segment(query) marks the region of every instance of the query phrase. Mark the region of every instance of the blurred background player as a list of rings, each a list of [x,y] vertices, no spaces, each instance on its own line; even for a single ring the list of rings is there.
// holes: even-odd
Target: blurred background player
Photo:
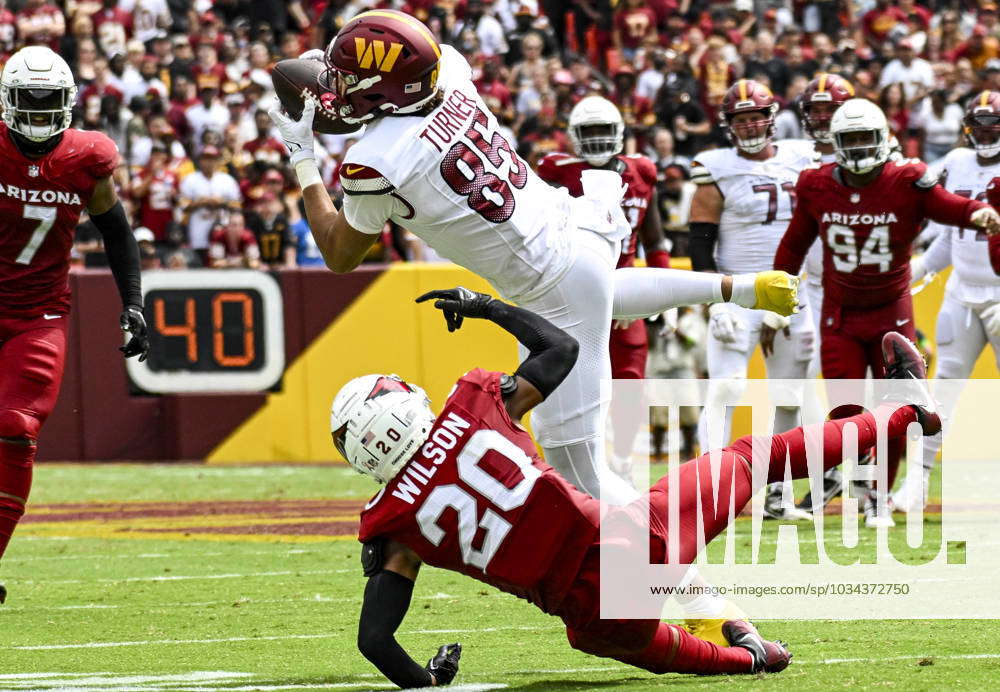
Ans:
[[[856,94],[851,83],[839,75],[823,73],[808,83],[800,98],[802,130],[813,143],[817,160],[821,163],[832,163],[835,159],[830,124],[833,115],[840,106]],[[813,322],[815,344],[806,377],[811,379],[820,375],[820,316],[823,297],[822,286],[822,245],[818,238],[810,249],[805,261],[805,298],[810,307],[809,314]],[[842,475],[837,467],[824,474],[823,497],[815,501],[810,490],[796,506],[800,509],[812,512],[819,511],[842,491]],[[774,504],[776,498],[789,494],[793,491],[783,483],[768,488],[770,504]],[[808,407],[811,402],[807,400],[803,404]]]
[[[758,274],[708,279],[690,272],[649,268],[614,269],[622,241],[632,233],[621,207],[622,177],[614,171],[593,168],[582,173],[584,198],[577,199],[544,183],[519,156],[476,91],[468,61],[451,46],[439,45],[424,25],[406,13],[380,10],[360,14],[343,26],[326,50],[327,81],[333,90],[324,94],[324,107],[345,123],[367,126],[345,156],[339,177],[345,193],[343,207],[337,210],[324,186],[315,161],[312,121],[317,104],[308,98],[299,121],[293,121],[276,106],[269,111],[292,154],[290,158],[303,192],[309,226],[329,268],[342,273],[356,268],[389,220],[404,226],[442,256],[482,276],[504,297],[529,308],[568,330],[581,344],[581,357],[564,386],[533,413],[534,430],[551,463],[581,490],[619,504],[632,500],[636,491],[607,468],[602,437],[604,413],[608,398],[601,385],[611,377],[608,344],[612,317],[642,318],[680,304],[728,300],[753,308],[773,305],[790,314],[797,280],[784,275]],[[358,47],[390,39],[403,46],[388,70],[360,59]]]
[[[823,241],[822,371],[824,379],[863,379],[869,367],[874,378],[886,377],[880,354],[881,339],[890,331],[899,331],[913,341],[916,337],[910,283],[911,245],[926,218],[948,225],[981,228],[993,233],[1000,229],[1000,216],[985,203],[955,195],[937,184],[937,177],[918,159],[890,161],[891,145],[887,120],[878,106],[864,99],[850,99],[837,110],[831,122],[836,162],[802,172],[795,189],[798,199],[793,218],[775,256],[774,267],[797,273],[817,236]],[[864,503],[867,527],[894,526],[887,500],[903,449],[903,440],[890,441],[885,462],[886,487],[878,481]],[[847,416],[857,408],[843,405],[830,416]]]
[[[652,267],[669,268],[670,257],[665,245],[656,190],[657,172],[655,164],[647,157],[639,154],[623,155],[625,126],[618,108],[611,102],[599,96],[582,98],[569,115],[568,133],[576,154],[551,153],[541,159],[537,170],[541,178],[554,186],[567,188],[573,197],[583,197],[582,173],[592,168],[612,170],[620,174],[626,188],[621,204],[632,231],[630,237],[623,242],[616,268],[634,266],[638,242],[642,243],[646,265]],[[615,320],[611,331],[610,346],[611,371],[613,379],[641,379],[645,378],[648,344],[644,320]],[[614,436],[611,466],[619,475],[629,478],[633,442],[642,422],[643,406],[636,400],[636,410],[617,404],[613,409],[613,423]]]
[[[800,172],[814,161],[813,144],[798,140],[773,141],[777,104],[771,91],[761,83],[740,79],[725,92],[719,119],[733,146],[699,153],[692,161],[692,180],[699,185],[692,202],[690,250],[693,270],[704,272],[736,272],[759,271],[773,264],[774,253],[792,215],[794,186]],[[732,408],[724,403],[743,389],[750,357],[759,342],[765,359],[769,379],[804,379],[813,350],[813,328],[807,308],[790,318],[772,313],[748,311],[737,306],[718,303],[711,305],[708,347],[709,397],[699,424],[699,443],[702,451],[721,447],[731,436]],[[783,499],[780,494],[765,505],[766,515],[778,518],[811,519],[811,515],[795,508],[791,496]],[[774,432],[783,432],[799,425],[799,406],[780,406],[775,409]]]
[[[573,367],[580,347],[570,335],[536,314],[463,288],[428,292],[417,301],[435,300],[451,331],[460,328],[465,318],[487,318],[516,337],[529,355],[512,375],[477,368],[461,377],[436,417],[423,390],[394,376],[368,375],[351,380],[335,396],[330,417],[333,442],[355,469],[385,485],[362,510],[359,532],[366,585],[358,630],[359,650],[392,682],[403,688],[448,684],[458,671],[459,645],[444,646],[425,668],[417,664],[394,638],[406,614],[422,562],[463,574],[527,600],[565,623],[570,646],[585,653],[610,658],[656,673],[742,674],[783,671],[791,656],[780,642],[766,642],[748,622],[731,619],[722,627],[729,647],[721,647],[657,619],[600,619],[601,561],[646,552],[652,563],[668,563],[667,544],[676,540],[678,565],[686,565],[741,512],[762,480],[783,477],[787,462],[796,478],[807,475],[806,439],[821,443],[824,467],[841,463],[845,426],[857,426],[859,445],[873,445],[877,429],[875,415],[868,413],[785,432],[763,442],[767,451],[754,453],[750,436],[679,466],[629,508],[614,508],[575,490],[543,460],[520,421],[528,411],[556,391]],[[929,403],[923,361],[913,345],[897,333],[884,339],[884,360],[891,377],[917,381],[921,403]],[[941,429],[939,417],[918,405],[889,404],[879,412],[891,437],[904,435],[910,423],[918,422],[926,435]],[[668,504],[674,494],[681,504],[675,520]],[[661,519],[644,525],[635,515]]]
[[[33,464],[40,430],[55,405],[63,373],[69,320],[70,298],[67,276],[74,231],[84,209],[103,237],[105,250],[122,300],[121,327],[133,335],[123,350],[126,357],[138,355],[143,361],[149,349],[142,307],[139,250],[110,176],[120,161],[115,144],[102,133],[69,128],[78,87],[66,62],[48,47],[30,46],[15,53],[5,65],[0,80],[0,99],[3,109],[0,139],[4,192],[0,197],[0,558],[24,512],[31,485]],[[0,603],[6,598],[6,590],[0,584]]]
[[[963,380],[969,377],[980,354],[987,344],[993,347],[995,360],[1000,364],[1000,279],[993,270],[987,250],[987,237],[982,229],[950,226],[942,228],[926,253],[914,259],[911,265],[913,282],[954,265],[937,318],[937,378]],[[964,118],[965,133],[970,146],[954,149],[929,168],[938,174],[945,189],[963,197],[999,204],[1000,198],[989,199],[988,185],[1000,174],[1000,91],[983,91],[970,100]],[[922,474],[915,476],[908,473],[892,497],[893,508],[904,511],[922,509],[926,503],[929,477],[942,444],[942,434],[924,440]],[[948,387],[936,390],[945,422],[956,404],[960,389]]]

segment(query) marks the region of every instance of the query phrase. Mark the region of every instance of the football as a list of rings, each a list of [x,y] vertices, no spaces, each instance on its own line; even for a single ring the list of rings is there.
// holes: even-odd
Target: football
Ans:
[[[275,64],[271,73],[274,90],[286,113],[297,120],[301,115],[304,104],[303,93],[307,90],[316,101],[317,105],[312,128],[317,132],[328,134],[348,134],[361,130],[361,124],[349,124],[338,118],[332,110],[324,106],[324,95],[329,93],[327,89],[320,85],[319,78],[326,69],[324,63],[318,60],[304,59],[284,59]]]

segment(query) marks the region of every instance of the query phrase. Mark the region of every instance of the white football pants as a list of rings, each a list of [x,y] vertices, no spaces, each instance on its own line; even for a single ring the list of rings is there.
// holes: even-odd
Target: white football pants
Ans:
[[[608,344],[612,316],[648,316],[676,306],[721,300],[721,275],[662,269],[614,269],[620,252],[617,244],[594,232],[580,230],[575,237],[575,257],[564,277],[543,294],[518,301],[520,306],[544,317],[573,336],[580,344],[579,356],[573,369],[556,390],[531,413],[533,430],[549,464],[580,490],[612,504],[626,504],[637,497],[637,491],[610,470],[606,461],[603,434],[610,394],[611,370]],[[520,349],[522,359],[528,355],[523,345]]]
[[[731,435],[733,409],[724,403],[740,396],[745,388],[748,364],[754,350],[759,342],[764,313],[732,305],[728,308],[740,324],[734,341],[729,343],[720,341],[709,332],[707,347],[707,361],[709,374],[708,401],[699,420],[698,437],[702,453],[728,445]],[[809,313],[809,306],[805,306],[792,316],[788,338],[781,330],[775,335],[773,353],[765,359],[768,379],[805,379],[815,343],[813,323]],[[776,409],[773,431],[778,434],[798,426],[799,407],[783,406]]]
[[[936,327],[937,349],[937,362],[936,378],[965,380],[969,377],[978,358],[987,344],[992,346],[997,365],[1000,369],[1000,337],[989,335],[979,314],[992,304],[985,304],[971,307],[959,301],[946,291],[939,313]],[[936,388],[934,392],[944,424],[946,425],[961,393],[961,387]],[[926,469],[932,469],[942,444],[942,433],[924,438],[923,464]]]

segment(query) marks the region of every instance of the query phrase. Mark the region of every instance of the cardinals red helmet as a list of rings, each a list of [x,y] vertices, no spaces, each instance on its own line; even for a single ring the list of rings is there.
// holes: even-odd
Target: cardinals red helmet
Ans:
[[[816,141],[823,143],[832,143],[833,140],[829,130],[831,120],[837,108],[856,94],[850,82],[836,74],[823,73],[808,84],[801,97],[801,109],[803,126],[808,135]]]
[[[741,79],[729,87],[724,97],[719,116],[721,125],[726,132],[730,140],[738,149],[751,154],[759,152],[772,140],[775,131],[774,120],[778,106],[770,89],[761,83],[751,80]],[[751,123],[747,122],[733,124],[733,118],[744,113],[762,113],[766,120]]]
[[[968,104],[963,122],[964,126],[964,131],[969,142],[974,148],[979,156],[985,159],[990,159],[1000,154],[1000,92],[986,90],[976,95]]]
[[[345,24],[326,50],[325,60],[328,70],[320,79],[334,97],[331,105],[343,121],[350,123],[365,122],[382,115],[414,113],[436,96],[440,48],[429,29],[417,19],[403,12],[379,9],[361,13]]]

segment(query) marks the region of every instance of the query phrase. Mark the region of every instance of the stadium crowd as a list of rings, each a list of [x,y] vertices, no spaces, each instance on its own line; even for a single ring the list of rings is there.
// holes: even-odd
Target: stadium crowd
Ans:
[[[268,66],[329,42],[346,20],[364,9],[387,6],[408,11],[427,23],[442,41],[456,45],[474,66],[477,86],[532,166],[547,152],[571,149],[564,130],[570,109],[586,94],[600,93],[618,104],[627,126],[626,152],[646,152],[657,163],[663,227],[675,257],[686,256],[687,214],[693,190],[687,165],[693,154],[726,143],[716,111],[727,86],[740,76],[767,83],[783,105],[777,121],[777,138],[803,136],[795,102],[810,78],[822,71],[842,74],[884,109],[905,154],[934,161],[962,141],[962,108],[968,95],[984,88],[1000,88],[1000,20],[993,0],[896,1],[800,0],[540,0],[294,0],[286,3],[225,0],[0,0],[0,61],[24,45],[47,44],[67,59],[80,84],[74,126],[104,131],[116,141],[123,157],[116,179],[132,215],[146,268],[251,266],[265,268],[323,263],[305,223],[284,147],[265,112],[273,94]],[[389,227],[369,259],[376,261],[432,259],[434,255],[402,229]],[[332,193],[338,193],[338,162],[351,136],[322,136],[322,169]],[[86,222],[80,228],[76,262],[100,265],[99,235]]]

